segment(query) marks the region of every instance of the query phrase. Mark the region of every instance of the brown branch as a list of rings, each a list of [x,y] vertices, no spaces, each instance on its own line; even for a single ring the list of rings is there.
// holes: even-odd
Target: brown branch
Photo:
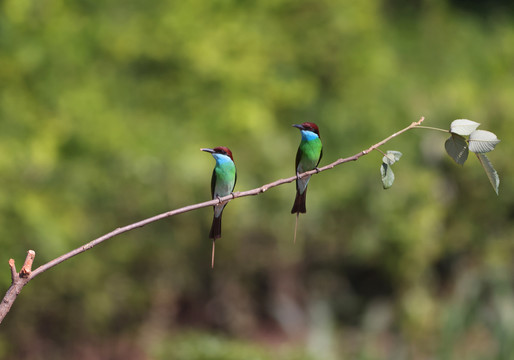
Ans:
[[[341,158],[323,167],[294,176],[269,183],[257,188],[248,191],[236,192],[221,198],[187,206],[160,214],[123,227],[118,228],[88,243],[65,254],[31,271],[31,267],[35,254],[32,250],[30,250],[22,270],[17,275],[13,259],[9,261],[13,279],[12,284],[0,305],[0,323],[8,312],[12,304],[24,285],[25,285],[33,278],[45,271],[74,256],[86,251],[103,242],[111,238],[121,234],[144,226],[150,223],[169,217],[184,213],[201,208],[212,206],[220,202],[228,202],[236,198],[258,195],[274,187],[295,181],[297,178],[301,178],[334,168],[336,166],[347,162],[354,161],[376,149],[401,134],[420,125],[424,120],[423,116],[419,121],[411,123],[409,126],[393,134],[385,139],[358,153],[348,158]]]

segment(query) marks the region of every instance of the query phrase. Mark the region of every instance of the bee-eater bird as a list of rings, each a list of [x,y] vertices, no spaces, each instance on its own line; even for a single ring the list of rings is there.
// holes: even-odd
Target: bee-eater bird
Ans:
[[[211,194],[213,199],[224,197],[232,193],[236,183],[237,177],[236,169],[232,153],[227,147],[216,147],[212,149],[208,148],[202,148],[201,150],[212,154],[216,162],[212,175],[211,184]],[[212,267],[214,267],[214,262],[215,240],[221,237],[221,222],[223,210],[227,203],[221,203],[214,205],[214,215],[209,237],[209,238],[213,239],[212,256]]]
[[[322,145],[318,127],[315,123],[309,122],[303,122],[305,123],[292,125],[300,130],[301,134],[301,141],[296,156],[295,170],[297,175],[312,170],[316,169],[322,157]],[[307,187],[310,177],[310,175],[302,178],[297,178],[296,183],[296,196],[294,204],[291,211],[292,214],[296,213],[296,220],[294,240],[296,240],[296,232],[299,213],[306,213],[306,197]]]

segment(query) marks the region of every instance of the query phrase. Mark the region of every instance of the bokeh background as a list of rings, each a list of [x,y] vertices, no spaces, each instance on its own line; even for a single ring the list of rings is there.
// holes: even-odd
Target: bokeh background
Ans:
[[[14,257],[20,267],[29,248],[36,251],[35,267],[116,228],[176,208],[208,200],[213,159],[199,148],[225,145],[232,149],[238,169],[237,190],[247,190],[294,174],[294,159],[300,136],[290,124],[313,121],[319,124],[324,145],[322,165],[359,152],[425,115],[425,125],[448,129],[451,120],[467,117],[503,140],[489,156],[501,177],[500,193],[497,197],[474,155],[461,168],[444,153],[445,133],[419,129],[408,132],[381,149],[402,151],[403,159],[394,166],[396,181],[391,190],[382,190],[379,171],[382,155],[374,153],[311,178],[306,214],[300,217],[298,241],[293,245],[294,216],[289,213],[296,192],[290,183],[259,196],[233,200],[225,210],[222,239],[217,242],[216,267],[211,271],[209,229],[213,210],[206,208],[157,222],[117,237],[40,275],[25,288],[0,327],[0,359],[297,359],[508,359],[514,351],[514,199],[512,159],[514,155],[514,6],[511,1],[377,0],[147,1],[125,0],[0,0],[0,248],[0,290],[10,285],[9,258]]]

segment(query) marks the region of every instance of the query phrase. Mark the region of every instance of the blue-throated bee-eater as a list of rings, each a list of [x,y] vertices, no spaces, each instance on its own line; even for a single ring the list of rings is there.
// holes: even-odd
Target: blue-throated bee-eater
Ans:
[[[316,169],[322,157],[322,145],[318,127],[315,123],[309,122],[303,122],[305,123],[292,125],[300,130],[301,134],[301,141],[296,155],[295,170],[297,175],[312,170]],[[299,213],[306,213],[306,198],[307,186],[310,179],[310,175],[302,178],[297,178],[296,183],[296,197],[291,212],[297,214],[296,221],[298,220]],[[296,239],[296,225],[295,227],[295,241]]]
[[[226,147],[221,146],[210,149],[211,148],[202,148],[201,150],[212,154],[216,162],[212,175],[211,184],[211,195],[213,199],[218,199],[232,193],[236,183],[237,177],[236,169],[231,150]],[[211,229],[209,234],[209,238],[213,239],[212,256],[212,268],[214,265],[214,260],[215,240],[221,237],[221,222],[223,210],[227,203],[221,203],[214,205],[214,214]]]

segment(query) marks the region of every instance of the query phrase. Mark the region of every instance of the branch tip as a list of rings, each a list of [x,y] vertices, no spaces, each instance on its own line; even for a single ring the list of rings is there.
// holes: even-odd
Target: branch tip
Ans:
[[[10,260],[9,258],[9,264],[11,271],[11,275],[12,283],[14,283],[17,276],[17,273],[15,264],[15,260],[11,258]]]
[[[26,278],[30,276],[32,270],[32,266],[35,256],[35,251],[31,250],[29,250],[24,264],[20,272],[20,277]]]

